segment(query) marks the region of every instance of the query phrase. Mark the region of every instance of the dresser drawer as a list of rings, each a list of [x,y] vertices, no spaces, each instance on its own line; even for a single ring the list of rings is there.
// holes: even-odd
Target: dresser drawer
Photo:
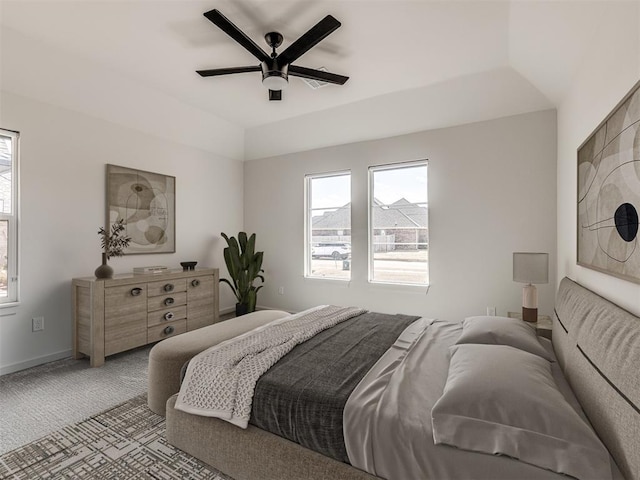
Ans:
[[[105,288],[104,292],[105,300],[105,310],[110,314],[117,315],[122,311],[127,311],[131,309],[137,310],[141,305],[144,311],[147,307],[147,284],[141,284],[139,285],[130,285]]]
[[[187,330],[190,331],[210,325],[214,324],[214,318],[213,314],[205,316],[197,317],[187,317]]]
[[[145,319],[145,311],[140,314],[108,318],[105,319],[104,342],[104,351],[105,355],[110,355],[141,346],[147,344],[147,327]]]
[[[213,297],[215,284],[213,275],[208,275],[206,276],[199,276],[188,278],[187,283],[188,301],[191,302],[197,300],[206,298],[207,299],[213,300]]]
[[[148,311],[151,312],[158,310],[164,309],[164,310],[187,304],[187,292],[177,292],[179,293],[167,294],[161,296],[149,297],[147,303]]]
[[[184,319],[165,324],[156,326],[148,328],[147,339],[148,343],[159,341],[169,337],[177,335],[186,332],[186,320]]]
[[[169,279],[161,281],[148,283],[148,297],[157,296],[171,294],[178,292],[185,292],[187,283],[185,278],[180,279]]]
[[[190,300],[187,306],[187,314],[188,318],[193,318],[205,316],[209,316],[213,317],[214,311],[214,303],[212,299],[208,298],[202,298],[197,300]]]
[[[187,307],[184,305],[173,308],[152,312],[147,315],[147,326],[152,327],[150,326],[169,323],[178,320],[187,318]]]

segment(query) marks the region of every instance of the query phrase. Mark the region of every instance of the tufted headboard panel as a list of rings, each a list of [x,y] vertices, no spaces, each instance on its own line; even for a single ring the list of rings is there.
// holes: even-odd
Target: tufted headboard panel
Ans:
[[[616,461],[626,479],[640,479],[640,318],[630,313],[565,277],[561,282],[557,295],[553,329],[553,342],[559,362],[566,376],[590,421]]]

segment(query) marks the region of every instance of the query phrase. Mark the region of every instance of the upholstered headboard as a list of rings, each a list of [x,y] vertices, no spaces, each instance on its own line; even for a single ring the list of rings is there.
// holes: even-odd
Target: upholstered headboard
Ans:
[[[616,461],[620,469],[627,479],[640,479],[640,318],[626,311],[569,279],[565,277],[561,282],[556,300],[556,306],[553,325],[553,344],[563,370],[590,421]]]

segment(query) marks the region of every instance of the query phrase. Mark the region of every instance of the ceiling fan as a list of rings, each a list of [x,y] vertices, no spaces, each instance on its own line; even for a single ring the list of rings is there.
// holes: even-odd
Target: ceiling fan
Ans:
[[[278,32],[268,32],[265,36],[266,43],[271,47],[272,53],[268,54],[235,25],[216,9],[204,13],[204,16],[242,46],[260,61],[260,65],[200,70],[196,72],[204,77],[250,72],[262,72],[262,83],[269,91],[269,100],[282,100],[282,91],[288,84],[288,75],[290,75],[334,84],[343,85],[349,77],[309,68],[291,65],[301,56],[341,26],[340,22],[330,15],[326,16],[278,55],[275,50],[283,43],[283,35]]]

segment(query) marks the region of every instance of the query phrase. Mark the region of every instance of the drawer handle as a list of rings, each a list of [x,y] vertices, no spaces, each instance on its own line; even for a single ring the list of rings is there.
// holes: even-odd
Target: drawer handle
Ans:
[[[142,291],[142,289],[138,287],[131,289],[130,294],[133,296],[137,296],[141,295]]]
[[[194,287],[198,287],[200,285],[200,281],[201,280],[196,279],[192,280],[191,285]]]
[[[168,335],[174,332],[175,329],[174,326],[167,326],[163,331],[164,333]]]
[[[170,297],[167,297],[163,302],[165,306],[169,306],[174,304],[175,301],[174,298]]]
[[[170,292],[174,290],[174,285],[169,283],[164,285],[163,290],[166,292]]]
[[[164,314],[164,319],[167,320],[172,320],[174,317],[175,316],[173,312],[168,312]]]

